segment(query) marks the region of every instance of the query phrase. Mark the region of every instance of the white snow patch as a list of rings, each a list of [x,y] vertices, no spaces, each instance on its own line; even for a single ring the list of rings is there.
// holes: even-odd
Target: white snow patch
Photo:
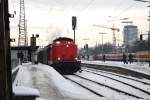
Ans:
[[[93,100],[93,98],[96,100],[105,100],[104,98],[100,97],[97,96],[86,90],[82,88],[76,84],[74,84],[71,82],[67,80],[56,71],[51,67],[46,65],[38,64],[38,65],[37,67],[43,70],[48,73],[49,78],[62,94],[62,95],[70,97],[82,99],[87,100]]]
[[[83,71],[82,73],[78,73],[78,75],[82,76],[89,79],[94,80],[96,82],[107,85],[108,86],[113,87],[119,90],[123,91],[127,93],[132,94],[136,96],[139,96],[145,98],[149,98],[149,95],[140,91],[125,84],[123,84],[117,81],[113,80],[110,79],[102,76],[91,73],[85,72]],[[109,95],[111,94],[110,92]]]
[[[36,89],[31,88],[22,86],[15,86],[17,87],[13,87],[13,93],[18,96],[34,96],[39,97],[40,95],[39,91]]]
[[[31,79],[29,71],[26,69],[28,68],[21,65],[19,65],[19,70],[13,83],[13,87],[18,86],[25,86],[29,87],[27,86],[32,87],[32,79]]]
[[[41,64],[33,65],[30,63],[26,63],[28,64],[24,64],[17,67],[19,67],[19,70],[15,80],[13,84],[13,87],[14,89],[19,86],[24,86],[33,87],[32,81],[33,81],[31,76],[32,76],[31,72],[29,72],[30,70],[28,68],[36,67],[38,69],[44,71],[44,72],[48,78],[49,82],[52,84],[54,84],[55,88],[57,88],[64,97],[76,98],[78,100],[97,100],[106,100],[106,98],[102,98],[88,91],[83,88],[82,88],[78,85],[67,80],[61,75],[51,67],[46,65]],[[125,65],[121,62],[110,62],[106,61],[105,63],[101,61],[83,61],[81,62],[88,63],[96,64],[111,65],[115,65],[119,67],[129,68],[130,69],[141,72],[145,73],[149,72],[149,76],[150,74],[150,69],[147,68],[150,68],[146,65],[142,66],[142,67],[137,64],[137,63]],[[107,91],[102,92],[105,94],[105,93],[109,95],[109,92]],[[122,99],[122,98],[126,99],[123,97],[118,97],[116,96],[117,99]],[[39,98],[36,100],[46,100],[43,98]],[[23,91],[16,90],[21,93]],[[110,84],[112,84],[111,81]],[[50,100],[52,98],[48,99]],[[112,99],[110,100],[114,99],[113,97]],[[98,78],[97,80],[99,80]],[[97,89],[96,91],[98,91]],[[111,95],[113,96],[113,94]],[[147,71],[144,71],[145,70]],[[140,87],[140,84],[139,85]]]
[[[13,73],[21,67],[21,65],[18,65],[18,66],[13,69],[12,68],[12,73]]]

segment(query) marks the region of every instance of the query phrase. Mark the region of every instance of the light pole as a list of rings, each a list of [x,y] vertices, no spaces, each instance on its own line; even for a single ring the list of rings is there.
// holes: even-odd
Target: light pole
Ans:
[[[102,35],[101,37],[102,41],[102,57],[103,55],[103,34],[107,34],[108,33],[100,32],[98,33]]]

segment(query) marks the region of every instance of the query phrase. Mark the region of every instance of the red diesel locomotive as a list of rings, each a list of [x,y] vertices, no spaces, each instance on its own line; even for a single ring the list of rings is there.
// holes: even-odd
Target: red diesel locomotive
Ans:
[[[41,50],[39,50],[38,55],[38,61],[42,63],[50,65],[61,74],[72,74],[78,71],[79,69],[80,71],[80,65],[81,61],[78,60],[77,55],[77,47],[75,43],[74,43],[72,39],[65,37],[60,37],[56,39],[55,39],[52,44],[50,44]]]

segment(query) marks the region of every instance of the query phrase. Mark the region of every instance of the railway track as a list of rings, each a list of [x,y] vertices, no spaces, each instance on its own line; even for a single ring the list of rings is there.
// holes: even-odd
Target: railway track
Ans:
[[[105,97],[109,99],[113,99],[111,98],[114,97],[114,99],[118,99],[116,98],[120,96],[122,98],[126,97],[127,98],[133,98],[140,99],[144,99],[144,97],[137,95],[139,94],[134,94],[124,91],[120,89],[115,88],[105,84],[101,83],[85,77],[78,75],[74,75],[70,76],[65,76],[65,78],[70,80],[75,83],[76,83],[81,86],[93,92],[94,91],[95,93],[93,94],[98,94],[103,97]],[[103,91],[107,91],[106,93]],[[94,88],[96,87],[97,89]],[[106,94],[109,93],[111,94]]]
[[[150,76],[142,73],[137,72],[127,69],[119,67],[117,67],[114,65],[110,66],[102,65],[88,64],[82,63],[81,66],[83,67],[92,68],[105,71],[111,72],[124,75],[135,77],[140,79],[144,78],[150,80]]]
[[[150,95],[150,90],[146,88],[149,88],[150,88],[150,86],[148,86],[146,87],[145,84],[141,83],[143,84],[139,83],[138,82],[138,86],[137,83],[138,81],[129,80],[129,78],[127,82],[126,79],[122,79],[120,81],[117,77],[109,76],[111,75],[106,75],[99,73],[94,72],[89,70],[82,70],[84,71],[98,75],[99,75],[106,78],[116,81],[129,86],[139,90],[149,95]],[[140,86],[141,86],[141,87],[140,88]],[[144,87],[145,87],[145,88],[144,89]]]
[[[86,86],[83,85],[73,80],[66,76],[64,76],[65,78],[79,85],[84,88],[97,95],[98,96],[103,97],[105,96],[103,96],[99,93],[98,93],[91,89],[86,87]]]
[[[126,72],[124,73],[129,73],[128,75],[120,73],[123,71],[115,72],[119,70],[118,69],[116,70],[114,69],[112,72],[112,68],[114,67],[108,68],[107,69],[107,70],[103,70],[103,68],[99,70],[98,69],[100,68],[94,68],[100,66],[93,65],[96,67],[92,68],[94,67],[90,64],[89,63],[87,68],[87,65],[83,67],[83,63],[82,65],[82,73],[79,73],[79,72],[73,75],[65,76],[65,78],[87,89],[97,95],[102,96],[100,97],[105,97],[109,99],[113,99],[110,97],[114,97],[114,99],[117,99],[118,96],[122,96],[120,97],[123,99],[122,97],[126,97],[140,99],[150,99],[149,94],[150,96],[150,85],[149,78],[146,77],[150,77],[144,75],[139,78],[134,76],[138,76],[134,74],[142,75],[140,74],[142,73],[133,73],[134,75],[131,75],[131,72],[133,71]],[[107,91],[109,91],[110,95],[108,95],[104,92]],[[108,70],[109,68],[111,70]],[[130,76],[128,76],[129,74]]]
[[[94,69],[92,68],[82,67],[82,70],[93,71],[96,73],[98,73],[110,75],[114,77],[118,77],[121,78],[119,77],[126,79],[132,80],[146,85],[150,85],[150,82],[146,81],[133,77],[131,77],[119,74],[105,71]]]

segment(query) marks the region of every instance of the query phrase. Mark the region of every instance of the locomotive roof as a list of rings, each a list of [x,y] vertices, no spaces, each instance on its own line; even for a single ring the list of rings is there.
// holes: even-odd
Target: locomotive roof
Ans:
[[[60,41],[68,41],[73,42],[73,39],[65,37],[60,37],[54,40],[53,41],[53,42],[52,44],[49,44],[43,48],[39,48],[36,52],[37,54],[39,52],[47,49],[55,42]]]
[[[68,41],[73,42],[73,39],[65,37],[60,37],[54,40],[53,41],[53,42],[60,41],[65,40],[63,41]]]

